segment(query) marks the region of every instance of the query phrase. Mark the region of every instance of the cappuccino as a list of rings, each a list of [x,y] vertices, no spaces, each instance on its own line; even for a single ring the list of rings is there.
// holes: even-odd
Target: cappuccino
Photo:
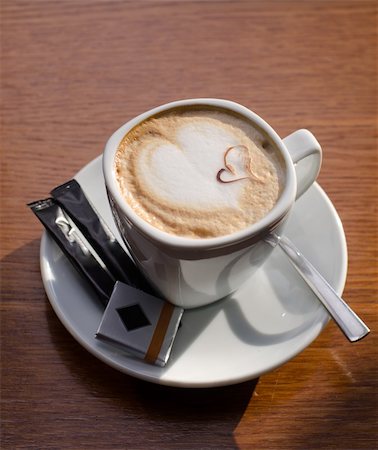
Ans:
[[[280,153],[256,126],[248,120],[225,109],[203,106],[189,107],[170,109],[146,120],[135,127],[125,135],[118,147],[115,159],[115,169],[118,186],[125,200],[139,216],[154,227],[171,234],[193,238],[207,238],[225,235],[238,231],[262,219],[277,203],[284,181],[284,171]]]

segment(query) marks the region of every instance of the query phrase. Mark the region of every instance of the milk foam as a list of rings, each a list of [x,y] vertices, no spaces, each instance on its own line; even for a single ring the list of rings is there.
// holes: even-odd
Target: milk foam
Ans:
[[[173,144],[164,142],[152,144],[142,150],[138,162],[138,175],[145,184],[148,190],[173,205],[192,207],[198,209],[205,209],[221,207],[237,207],[240,194],[243,186],[237,183],[232,186],[217,182],[214,176],[223,164],[224,149],[228,147],[234,139],[232,135],[210,123],[200,123],[198,124],[184,124],[178,128],[176,138],[178,144]]]
[[[262,218],[275,204],[279,195],[282,175],[282,171],[277,160],[263,149],[264,137],[249,123],[238,117],[216,110],[203,110],[193,111],[188,109],[178,111],[145,121],[127,134],[119,146],[115,161],[118,184],[126,200],[138,215],[156,227],[173,234],[198,238],[218,236],[234,232]]]

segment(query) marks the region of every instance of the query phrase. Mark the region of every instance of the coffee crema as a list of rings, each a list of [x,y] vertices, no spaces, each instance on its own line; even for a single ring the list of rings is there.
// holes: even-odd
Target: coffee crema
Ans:
[[[125,200],[140,217],[153,226],[170,234],[193,238],[207,238],[225,235],[238,231],[262,219],[275,205],[282,189],[284,172],[280,153],[268,139],[248,120],[225,109],[198,106],[173,109],[148,119],[138,125],[125,135],[118,147],[115,159],[115,169],[118,186]]]

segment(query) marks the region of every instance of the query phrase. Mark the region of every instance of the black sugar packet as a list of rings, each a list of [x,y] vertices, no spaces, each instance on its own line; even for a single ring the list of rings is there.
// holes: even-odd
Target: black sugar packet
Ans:
[[[57,244],[73,265],[84,277],[94,289],[103,305],[106,306],[112,293],[114,286],[116,282],[116,278],[107,270],[105,266],[100,264],[91,250],[88,244],[84,239],[82,234],[78,232],[73,221],[69,217],[56,202],[53,198],[47,198],[27,204],[38,218]]]
[[[91,205],[77,181],[71,180],[54,189],[51,193],[54,198],[48,198],[29,203],[28,205],[66,256],[92,287],[105,308],[106,308],[95,337],[109,341],[126,348],[132,353],[148,362],[163,366],[167,363],[183,312],[182,308],[176,307],[156,296],[156,292],[117,241],[113,234]],[[130,328],[130,323],[139,324]]]
[[[55,188],[50,193],[55,200],[74,221],[76,225],[89,242],[104,263],[107,268],[117,280],[121,281],[133,287],[141,289],[155,296],[156,292],[138,269],[135,264],[117,241],[113,234],[86,197],[78,182],[73,179]]]

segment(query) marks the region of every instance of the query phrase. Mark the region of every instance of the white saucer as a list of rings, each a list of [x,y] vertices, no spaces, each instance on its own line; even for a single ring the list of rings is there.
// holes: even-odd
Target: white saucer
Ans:
[[[40,254],[42,278],[50,303],[63,324],[78,342],[99,359],[122,372],[152,382],[166,385],[188,387],[206,387],[232,384],[255,378],[282,365],[303,350],[317,337],[328,321],[327,313],[278,248],[260,269],[232,296],[209,306],[185,312],[168,364],[165,368],[156,367],[135,358],[113,346],[96,339],[94,335],[100,321],[103,310],[91,289],[71,265],[54,242],[45,232],[42,237]],[[347,252],[345,238],[341,222],[332,204],[320,186],[316,184],[297,202],[285,233],[341,295],[345,283],[347,267]],[[79,172],[75,177],[98,211],[118,236],[108,205],[102,176],[101,157],[98,157]]]

